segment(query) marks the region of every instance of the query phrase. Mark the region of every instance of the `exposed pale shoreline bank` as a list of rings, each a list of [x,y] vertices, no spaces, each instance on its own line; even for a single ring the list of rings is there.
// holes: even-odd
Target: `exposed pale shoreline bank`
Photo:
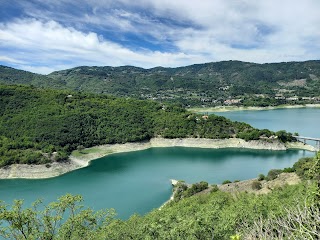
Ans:
[[[277,106],[261,107],[247,107],[239,106],[241,107],[233,106],[223,106],[211,107],[205,108],[207,107],[201,108],[202,107],[193,108],[189,108],[188,111],[195,112],[220,112],[239,111],[256,111],[267,110],[284,109],[303,108],[320,108],[320,104],[307,104],[303,105],[281,105]]]
[[[50,164],[50,167],[45,165],[37,165],[17,164],[11,165],[5,168],[0,168],[0,179],[26,178],[27,179],[39,179],[55,177],[66,173],[72,171],[88,166],[91,161],[111,154],[118,153],[136,151],[142,150],[154,147],[183,147],[206,148],[218,149],[219,148],[236,148],[257,149],[274,150],[301,149],[311,151],[315,151],[315,148],[309,145],[305,145],[300,142],[284,144],[278,141],[270,142],[260,140],[256,140],[247,142],[242,139],[233,138],[227,139],[210,139],[194,138],[174,139],[154,138],[149,141],[133,143],[117,144],[110,144],[93,147],[83,150],[83,154],[79,154],[79,152],[73,154],[69,157],[70,161],[65,163],[57,163],[57,162]]]

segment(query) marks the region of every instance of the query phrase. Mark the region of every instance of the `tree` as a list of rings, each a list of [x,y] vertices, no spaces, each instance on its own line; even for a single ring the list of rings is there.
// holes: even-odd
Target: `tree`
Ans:
[[[264,174],[259,174],[258,177],[259,182],[260,181],[265,180],[265,178],[266,178]]]
[[[80,153],[84,153],[82,151],[85,149],[83,145],[79,145],[77,148],[77,149],[79,152]]]
[[[94,212],[90,209],[85,209],[79,204],[82,200],[82,196],[68,194],[67,195],[60,197],[57,202],[50,203],[44,210],[38,210],[38,207],[43,203],[39,200],[34,203],[31,208],[22,209],[23,201],[21,200],[16,200],[11,208],[9,208],[0,202],[0,236],[9,239],[92,239],[101,225],[107,226],[113,218],[115,214],[114,210],[109,210]]]

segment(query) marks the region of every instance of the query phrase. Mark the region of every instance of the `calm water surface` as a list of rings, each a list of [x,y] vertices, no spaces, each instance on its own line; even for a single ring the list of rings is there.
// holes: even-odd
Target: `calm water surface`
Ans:
[[[0,198],[9,204],[14,199],[24,199],[28,207],[35,199],[42,198],[47,203],[66,193],[79,194],[83,195],[85,200],[84,205],[94,209],[115,208],[120,218],[126,218],[135,213],[143,214],[159,206],[168,199],[171,193],[170,179],[182,179],[188,182],[197,182],[203,180],[213,183],[220,183],[224,180],[241,180],[255,177],[260,173],[266,174],[271,168],[282,168],[292,166],[297,159],[303,156],[314,156],[311,152],[294,150],[286,151],[274,151],[234,149],[218,149],[176,148],[155,148],[142,151],[112,155],[93,161],[89,167],[54,178],[41,180],[25,180],[21,179],[9,180],[0,180]],[[250,122],[252,118],[257,119],[257,125],[269,118],[275,118],[284,111],[287,116],[292,111],[298,111],[297,118],[302,116],[301,113],[306,113],[305,117],[311,121],[307,124],[297,124],[294,130],[285,127],[296,125],[289,118],[286,124],[276,126],[280,122],[275,120],[273,127],[270,121],[266,121],[269,125],[261,128],[269,128],[274,130],[283,129],[291,131],[297,131],[306,135],[315,136],[308,134],[309,124],[313,124],[313,130],[317,129],[317,123],[316,118],[320,117],[308,109],[292,109],[288,110],[282,110],[267,111],[255,112],[244,111],[241,117],[239,112],[227,113],[234,114],[242,119],[236,119]]]
[[[240,121],[248,123],[257,128],[264,129],[268,129],[276,131],[283,129],[293,133],[298,132],[302,136],[320,138],[320,129],[319,125],[320,119],[320,108],[298,108],[296,109],[279,109],[273,110],[251,111],[241,111],[214,113],[217,115],[224,116],[231,119],[236,121]]]

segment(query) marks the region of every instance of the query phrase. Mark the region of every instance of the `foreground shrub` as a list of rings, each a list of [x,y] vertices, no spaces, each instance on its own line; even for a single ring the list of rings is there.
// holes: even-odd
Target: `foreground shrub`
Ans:
[[[273,169],[269,171],[267,177],[266,176],[267,181],[273,180],[277,178],[282,171],[283,170],[277,169]]]
[[[314,165],[314,161],[313,158],[307,157],[306,158],[302,158],[297,161],[293,166],[293,168],[297,175],[303,179],[310,179],[310,169],[312,169]]]
[[[57,202],[54,202],[45,207],[43,211],[37,208],[42,208],[41,201],[38,201],[33,204],[32,208],[23,208],[23,200],[15,200],[13,205],[10,209],[0,201],[0,237],[7,239],[97,239],[95,236],[100,227],[109,225],[116,213],[112,210],[106,210],[95,212],[90,209],[85,209],[78,203],[82,202],[82,197],[78,195],[74,196],[68,193],[67,195],[60,197]]]
[[[266,219],[261,218],[253,223],[243,228],[242,239],[320,239],[320,212],[318,207],[313,206],[309,207],[305,205],[306,206],[301,207],[299,206],[293,209],[287,210],[287,215],[283,217],[274,217]]]
[[[260,190],[262,188],[262,184],[258,181],[257,180],[253,181],[251,186],[253,190]]]

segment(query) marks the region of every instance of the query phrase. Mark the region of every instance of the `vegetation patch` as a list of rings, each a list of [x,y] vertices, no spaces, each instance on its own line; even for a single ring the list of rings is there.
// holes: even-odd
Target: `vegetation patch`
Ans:
[[[226,184],[233,183],[229,180],[224,180],[222,183],[223,185]]]
[[[81,150],[76,150],[72,151],[71,155],[75,157],[79,157],[83,156],[87,154],[98,153],[102,151],[98,148],[93,147],[91,148],[86,149],[79,151]]]
[[[111,96],[43,89],[24,86],[12,86],[0,85],[0,167],[12,164],[24,163],[29,164],[43,164],[55,161],[66,161],[73,150],[73,156],[82,156],[99,150],[93,149],[86,149],[98,145],[145,141],[154,137],[173,138],[200,138],[219,139],[232,138],[236,136],[248,140],[259,138],[263,136],[278,134],[265,130],[258,130],[245,123],[232,121],[220,116],[212,115],[205,117],[187,111],[179,105],[166,105],[150,101],[116,98]],[[290,138],[290,134],[283,132],[277,137],[284,141],[295,140]]]
[[[259,190],[263,187],[262,186],[261,182],[260,182],[256,180],[252,182],[252,186],[251,184],[253,190]]]
[[[282,171],[281,169],[271,169],[268,173],[266,179],[268,181],[276,179]]]

